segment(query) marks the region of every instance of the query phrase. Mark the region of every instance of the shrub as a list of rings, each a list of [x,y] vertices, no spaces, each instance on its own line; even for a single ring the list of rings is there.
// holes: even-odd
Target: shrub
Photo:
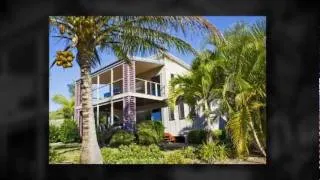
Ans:
[[[145,120],[147,121],[140,122],[137,126],[137,132],[138,140],[139,144],[148,145],[152,144],[156,144],[162,141],[164,133],[164,127],[161,122],[154,122],[150,120]]]
[[[211,133],[212,137],[214,141],[220,141],[221,139],[222,134],[222,130],[218,130],[220,129],[216,130],[213,130]]]
[[[155,145],[145,146],[140,146],[135,144],[132,144],[128,145],[122,145],[118,147],[120,148],[102,148],[101,150],[103,158],[104,163],[107,164],[159,164],[161,163],[164,156],[162,152],[159,147]]]
[[[163,140],[164,134],[164,129],[165,129],[162,123],[163,122],[157,121],[153,121],[153,125],[155,130],[157,134],[157,142],[161,142],[159,141]]]
[[[78,131],[78,129],[75,121],[73,120],[65,119],[60,128],[60,130],[59,139],[64,143],[79,142],[80,138]]]
[[[134,142],[135,141],[135,137],[134,134],[131,133],[127,131],[123,130],[118,130],[112,135],[109,145],[113,147],[117,147],[121,145],[128,145]]]
[[[204,130],[192,130],[188,133],[187,138],[189,143],[192,144],[200,144],[204,142],[206,138],[206,131]]]
[[[51,143],[55,143],[60,141],[59,136],[60,132],[58,131],[60,131],[59,127],[53,125],[49,125],[49,142]]]
[[[195,159],[196,158],[195,149],[195,148],[188,146],[184,148],[181,150],[181,151],[184,157],[186,158]]]
[[[184,154],[181,150],[175,150],[177,151],[170,152],[165,155],[164,159],[164,163],[167,164],[190,164],[192,163],[192,159],[186,158]]]
[[[214,163],[212,162],[217,161],[226,160],[228,157],[228,151],[225,145],[219,145],[216,143],[209,143],[207,144],[203,144],[200,148],[198,152],[198,155],[200,159],[205,161],[209,163]]]

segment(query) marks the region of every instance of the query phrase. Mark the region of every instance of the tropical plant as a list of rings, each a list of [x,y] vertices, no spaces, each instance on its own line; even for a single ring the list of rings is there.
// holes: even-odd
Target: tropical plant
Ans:
[[[164,127],[161,122],[154,121],[148,120],[146,120],[139,123],[138,122],[137,129],[138,142],[139,144],[148,145],[153,144],[157,144],[163,140],[164,134]]]
[[[59,30],[57,37],[67,40],[69,44],[64,50],[70,52],[71,49],[76,49],[77,51],[75,58],[80,67],[81,77],[81,82],[80,84],[82,96],[83,128],[81,158],[81,163],[102,163],[102,156],[97,141],[92,105],[90,72],[92,67],[100,64],[100,59],[98,51],[103,52],[113,53],[121,60],[130,63],[130,56],[137,54],[155,53],[164,52],[169,49],[174,48],[179,52],[183,53],[190,52],[196,53],[191,45],[180,39],[169,34],[170,31],[182,31],[185,35],[187,31],[196,32],[211,32],[218,35],[216,28],[204,18],[196,16],[95,16],[58,16],[54,17],[50,16],[49,20],[51,32]],[[59,53],[52,65],[56,64],[65,68],[72,67],[73,56],[69,53]]]
[[[203,144],[202,147],[201,145],[198,151],[198,155],[201,160],[203,160],[208,163],[213,163],[216,161],[222,161],[227,159],[228,157],[229,151],[226,147],[225,145],[218,145],[218,144],[214,142],[212,143]]]
[[[212,130],[211,124],[216,118],[213,113],[213,109],[211,108],[211,104],[216,102],[216,100],[219,96],[219,94],[224,78],[223,69],[217,66],[215,53],[214,55],[211,51],[206,51],[199,54],[193,62],[191,70],[189,74],[185,75],[179,75],[170,81],[169,94],[168,103],[170,108],[174,108],[176,101],[180,98],[184,100],[191,108],[190,114],[195,114],[196,109],[203,109],[206,124],[205,129],[208,132]],[[208,142],[212,142],[212,138],[209,133],[205,134],[207,135],[206,140]]]
[[[266,132],[266,111],[265,107],[266,103],[266,36],[265,20],[261,20],[250,26],[250,25],[241,22],[230,28],[224,33],[224,41],[219,41],[217,38],[213,37],[211,43],[215,46],[217,50],[216,52],[219,66],[222,67],[226,75],[220,94],[221,106],[227,114],[229,119],[226,127],[236,148],[238,155],[245,156],[249,153],[248,146],[251,139],[253,140],[260,151],[262,155],[266,156],[265,150],[266,140],[265,142]]]
[[[198,130],[192,130],[188,133],[187,138],[187,139],[190,144],[203,144],[201,143],[205,142],[206,138],[206,131],[200,129]]]
[[[81,139],[80,138],[77,126],[75,121],[70,119],[65,119],[60,128],[59,139],[62,141],[60,142],[66,143],[77,142]]]
[[[54,120],[63,119],[64,117],[62,113],[61,112],[60,110],[59,112],[59,108],[58,110],[49,112],[49,120]]]
[[[113,147],[117,147],[121,145],[128,145],[134,143],[135,139],[135,137],[133,133],[125,131],[126,130],[119,130],[117,131],[112,135],[109,145]]]
[[[60,131],[59,127],[58,127],[54,125],[49,125],[49,142],[51,143],[55,143],[60,141],[59,137]]]
[[[75,103],[74,98],[71,98],[69,99],[64,96],[60,94],[55,94],[52,99],[53,101],[54,102],[62,106],[61,108],[57,110],[57,114],[58,114],[62,115],[64,119],[73,119],[74,113],[74,105]]]

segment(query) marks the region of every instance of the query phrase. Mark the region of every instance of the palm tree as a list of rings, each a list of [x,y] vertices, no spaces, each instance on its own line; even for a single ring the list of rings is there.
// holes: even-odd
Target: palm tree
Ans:
[[[230,133],[239,155],[245,155],[249,153],[248,146],[250,139],[253,139],[256,145],[262,154],[266,157],[265,149],[266,139],[265,141],[266,133],[265,127],[266,121],[266,114],[265,110],[266,100],[266,60],[266,53],[265,42],[266,38],[265,33],[265,20],[261,20],[250,26],[243,23],[239,23],[225,32],[224,35],[225,41],[221,42],[214,37],[212,43],[217,47],[217,56],[220,58],[219,63],[227,75],[221,91],[221,97],[222,107],[226,108],[229,118],[227,125],[227,129]]]
[[[52,100],[56,103],[62,106],[63,107],[58,110],[58,114],[62,114],[65,120],[66,119],[73,119],[74,111],[74,107],[75,103],[74,98],[71,98],[69,99],[64,96],[60,94],[57,94],[53,96]]]
[[[93,112],[91,94],[91,87],[90,68],[100,63],[99,50],[102,52],[113,53],[117,56],[119,60],[123,60],[130,64],[130,56],[137,54],[156,53],[167,51],[169,49],[174,48],[179,52],[184,53],[191,52],[196,54],[195,50],[189,44],[177,37],[170,35],[170,31],[176,32],[181,30],[185,35],[187,32],[211,32],[220,37],[215,27],[204,18],[196,16],[175,16],[107,16],[87,17],[83,16],[77,17],[69,17],[60,16],[56,17],[50,17],[49,21],[52,26],[50,27],[59,27],[60,31],[59,37],[67,40],[70,44],[66,47],[65,51],[71,48],[77,49],[76,60],[80,67],[81,75],[81,83],[80,85],[82,94],[81,98],[82,102],[83,128],[83,137],[81,151],[81,163],[102,163],[102,159],[100,150],[97,141],[95,125],[93,118]],[[63,67],[71,67],[70,63]],[[55,28],[50,28],[53,32]],[[57,65],[62,64],[57,62]]]
[[[178,98],[182,98],[190,107],[194,107],[189,115],[189,117],[194,114],[195,109],[203,108],[206,125],[205,128],[207,132],[207,136],[206,139],[207,143],[212,142],[211,129],[211,124],[214,119],[217,119],[212,115],[214,115],[210,105],[211,103],[216,101],[219,96],[219,94],[224,78],[223,69],[217,66],[216,57],[214,53],[208,50],[198,55],[192,64],[191,72],[189,74],[181,76],[181,75],[174,78],[170,81],[170,88],[168,102],[170,108],[173,108]]]

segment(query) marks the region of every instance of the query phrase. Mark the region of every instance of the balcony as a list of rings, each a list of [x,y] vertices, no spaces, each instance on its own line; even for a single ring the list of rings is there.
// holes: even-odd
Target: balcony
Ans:
[[[135,92],[138,93],[149,95],[155,96],[159,96],[159,97],[164,95],[164,86],[163,86],[159,83],[142,79],[138,78],[134,78],[136,79],[136,83]]]
[[[120,97],[121,94],[123,94],[123,80],[122,78],[115,81],[114,81],[111,86],[111,83],[105,84],[94,84],[92,88],[92,96],[93,104],[96,104],[101,100],[107,99],[112,97],[117,98],[115,97]],[[164,95],[164,86],[159,83],[143,79],[137,78],[135,78],[135,91],[133,91],[133,93],[144,94],[146,98],[150,97],[163,97]],[[111,93],[113,90],[113,94]]]

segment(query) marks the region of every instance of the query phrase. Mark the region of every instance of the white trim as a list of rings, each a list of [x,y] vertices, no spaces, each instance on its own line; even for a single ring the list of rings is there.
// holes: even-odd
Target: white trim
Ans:
[[[148,99],[162,101],[166,99],[165,97],[150,95],[139,93],[131,92],[128,92],[124,93],[108,97],[97,101],[92,104],[95,105],[95,106],[99,104],[100,105],[106,102],[108,102],[112,100],[112,101],[123,98],[124,97],[129,96],[133,96],[135,97]]]

